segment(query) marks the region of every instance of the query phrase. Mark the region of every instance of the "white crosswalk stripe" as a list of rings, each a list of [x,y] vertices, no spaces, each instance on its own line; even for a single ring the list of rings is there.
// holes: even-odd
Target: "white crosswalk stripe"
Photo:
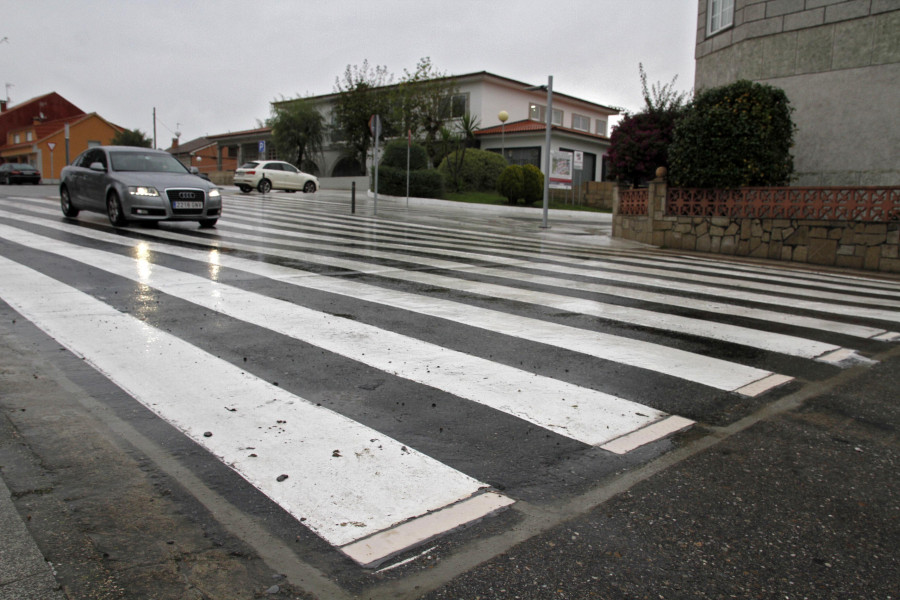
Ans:
[[[234,321],[234,326],[269,332],[416,386],[425,394],[443,394],[610,453],[623,455],[691,425],[693,420],[659,408],[656,398],[692,390],[753,399],[795,379],[762,366],[769,354],[830,368],[862,362],[867,348],[900,340],[889,324],[900,322],[900,285],[870,278],[728,263],[627,249],[608,249],[499,233],[336,216],[326,202],[292,202],[274,194],[267,199],[233,197],[216,231],[202,232],[183,227],[133,228],[125,236],[88,215],[75,223],[61,219],[55,204],[32,198],[0,199],[0,298],[153,411],[183,431],[312,530],[362,565],[374,565],[413,545],[509,506],[515,498],[419,449],[401,437],[392,436],[272,384],[170,332],[127,314],[106,299],[45,274],[67,264],[79,274],[103,274],[105,286],[131,286]],[[605,392],[606,380],[588,386],[490,358],[465,348],[472,329],[561,350],[600,364],[621,365],[647,375],[624,395]],[[459,327],[455,348],[416,337],[414,326],[393,332],[390,318],[378,325],[302,305],[301,299],[312,292],[418,319],[435,319]],[[738,360],[716,356],[715,347],[723,343],[753,350]],[[233,285],[238,275],[268,284],[255,289]],[[580,317],[573,326],[547,311]],[[646,328],[650,336],[628,334],[632,327]],[[270,285],[294,291],[282,298]],[[672,336],[690,336],[685,349]],[[297,457],[287,468],[279,456]]]
[[[501,312],[422,296],[355,282],[317,275],[297,269],[218,254],[216,260],[218,264],[302,286],[353,297],[362,297],[366,300],[485,328],[496,332],[571,349],[583,353],[679,377],[728,391],[734,391],[768,378],[771,372],[644,342],[517,316]],[[150,243],[147,248],[154,252],[167,252],[205,262],[209,261],[209,253],[182,248],[172,250],[163,245]],[[91,231],[90,237],[128,246],[132,243],[118,236]],[[47,224],[46,226],[63,228],[63,224]],[[27,223],[37,221],[24,219]],[[16,234],[8,231],[7,236]]]
[[[301,399],[219,360],[174,337],[19,264],[0,258],[0,294],[9,304],[162,417],[171,422],[336,547],[347,545],[407,520],[470,498],[487,486],[367,427]],[[294,458],[285,468],[284,454]],[[492,510],[505,504],[499,497]]]

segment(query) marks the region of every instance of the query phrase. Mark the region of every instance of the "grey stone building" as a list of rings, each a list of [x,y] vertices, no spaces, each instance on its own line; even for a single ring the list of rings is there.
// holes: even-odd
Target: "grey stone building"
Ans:
[[[695,90],[699,90],[747,79],[784,88],[795,110],[793,117],[798,129],[795,138],[795,185],[900,185],[900,0],[698,0]]]

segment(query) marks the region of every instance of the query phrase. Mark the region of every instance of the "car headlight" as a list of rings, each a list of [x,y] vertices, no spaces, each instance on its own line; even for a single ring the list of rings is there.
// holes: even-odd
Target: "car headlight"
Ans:
[[[128,188],[130,194],[134,196],[155,197],[159,197],[159,193],[154,187],[144,186],[136,186]]]
[[[215,189],[210,190],[208,196],[211,198],[216,198],[220,197],[220,192],[217,188],[213,188]]]

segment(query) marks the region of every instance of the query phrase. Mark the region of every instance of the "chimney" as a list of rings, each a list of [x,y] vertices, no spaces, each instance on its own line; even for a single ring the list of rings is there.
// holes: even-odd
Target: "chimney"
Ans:
[[[0,113],[5,112],[6,113],[8,100],[0,100]]]
[[[174,137],[173,139],[172,137],[172,147],[173,149],[178,147],[179,143],[179,139],[178,137]]]

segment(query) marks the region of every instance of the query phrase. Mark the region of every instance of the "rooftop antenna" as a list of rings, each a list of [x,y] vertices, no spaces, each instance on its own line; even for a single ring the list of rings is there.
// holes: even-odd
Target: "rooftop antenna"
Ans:
[[[8,103],[10,100],[9,95],[9,91],[11,87],[14,87],[14,84],[8,83],[5,84],[6,92],[6,99]]]

